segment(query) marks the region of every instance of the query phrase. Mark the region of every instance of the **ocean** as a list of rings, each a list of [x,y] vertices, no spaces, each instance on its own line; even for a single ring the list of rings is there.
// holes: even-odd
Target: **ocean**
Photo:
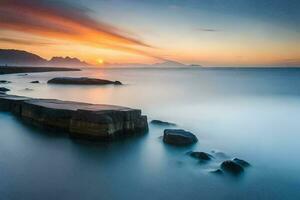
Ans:
[[[8,80],[13,82],[2,86],[11,89],[11,94],[40,98],[47,98],[105,104],[121,105],[141,109],[149,120],[156,119],[177,123],[177,127],[193,132],[199,139],[197,144],[187,147],[177,147],[164,144],[161,138],[165,127],[149,124],[149,130],[147,134],[110,142],[94,142],[70,139],[65,133],[44,130],[27,125],[10,113],[0,112],[0,199],[7,200],[28,199],[32,200],[63,199],[97,199],[106,200],[141,199],[147,200],[162,199],[182,200],[211,199],[252,199],[300,199],[300,161],[299,157],[300,133],[300,69],[243,69],[239,68],[229,69],[194,69],[87,69],[77,72],[58,72],[34,73],[24,76],[17,74],[1,75],[0,80]],[[214,155],[212,151],[221,152],[227,155],[228,159],[236,157],[251,162],[251,167],[247,168],[242,176],[235,177],[210,173],[226,158],[218,158],[206,163],[200,163],[186,154],[190,151],[204,151]],[[120,81],[125,85],[119,86],[87,86],[47,85],[47,80],[62,76],[101,78]],[[35,80],[39,80],[41,84],[31,84]]]

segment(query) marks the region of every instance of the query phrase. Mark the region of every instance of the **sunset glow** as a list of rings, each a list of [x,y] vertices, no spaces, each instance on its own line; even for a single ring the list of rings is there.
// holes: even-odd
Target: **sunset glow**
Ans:
[[[135,1],[89,1],[80,1],[76,2],[65,0],[60,3],[46,0],[39,1],[29,0],[0,0],[0,48],[13,49],[20,49],[35,53],[47,59],[56,56],[69,56],[78,58],[92,64],[103,64],[103,60],[112,63],[154,63],[166,60],[173,60],[189,64],[199,64],[207,66],[272,65],[298,65],[300,61],[300,53],[299,20],[298,3],[288,5],[281,1],[272,5],[272,10],[264,5],[260,5],[260,1],[254,3],[244,0],[233,5],[239,8],[232,10],[229,3],[224,7],[219,7],[215,1],[198,1],[190,0],[186,4],[166,0],[132,3]]]
[[[98,58],[97,63],[101,65],[104,63],[104,60],[100,59],[99,60]]]

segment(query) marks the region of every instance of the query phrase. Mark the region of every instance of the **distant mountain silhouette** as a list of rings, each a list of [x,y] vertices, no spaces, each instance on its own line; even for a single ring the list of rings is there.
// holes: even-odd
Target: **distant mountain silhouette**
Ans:
[[[85,62],[81,61],[80,60],[76,58],[72,58],[67,56],[68,57],[54,57],[49,61],[48,62],[49,64],[57,66],[66,66],[70,65],[74,67],[75,66],[79,66],[77,67],[84,66],[89,66],[89,64]]]
[[[175,68],[190,67],[201,67],[201,65],[198,65],[194,64],[188,65],[174,61],[170,60],[160,63],[153,64],[152,66],[156,67],[160,67],[165,68],[163,67],[170,68]]]
[[[49,61],[35,54],[26,51],[10,49],[0,49],[0,65],[17,66],[42,66],[57,67],[80,67],[89,66],[89,64],[80,60],[76,58],[66,57],[54,57],[50,60]]]
[[[35,54],[30,53],[25,51],[17,50],[12,50],[0,49],[0,64],[3,65],[43,65],[48,62],[47,61],[47,60]]]

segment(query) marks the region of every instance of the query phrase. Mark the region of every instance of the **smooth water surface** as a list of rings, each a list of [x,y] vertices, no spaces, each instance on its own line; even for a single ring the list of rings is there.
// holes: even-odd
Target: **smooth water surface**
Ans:
[[[9,113],[0,112],[0,199],[99,199],[103,200],[120,199],[171,199],[175,200],[196,199],[300,199],[300,161],[299,157],[300,131],[300,70],[296,69],[127,69],[94,70],[90,69],[79,72],[55,72],[30,74],[26,76],[14,75],[1,75],[0,79],[14,82],[4,86],[11,89],[11,94],[35,97],[121,105],[142,109],[149,119],[159,119],[177,123],[178,127],[194,132],[200,140],[196,145],[184,148],[173,147],[162,143],[161,137],[164,127],[150,125],[150,130],[148,134],[108,143],[96,143],[72,140],[66,134],[45,131],[26,125]],[[213,150],[226,153],[230,158],[237,157],[249,161],[252,165],[241,177],[219,176],[209,172],[217,168],[220,162],[224,160],[220,158],[208,163],[200,163],[185,154],[192,149],[209,152]],[[59,76],[88,76],[122,81],[124,86],[82,86],[46,85],[47,80]],[[31,80],[39,80],[42,84],[30,84]]]

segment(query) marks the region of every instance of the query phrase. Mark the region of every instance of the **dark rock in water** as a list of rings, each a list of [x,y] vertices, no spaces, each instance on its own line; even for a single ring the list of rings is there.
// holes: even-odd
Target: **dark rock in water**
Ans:
[[[207,161],[212,159],[213,157],[213,156],[207,153],[203,152],[194,152],[190,153],[190,156],[194,158],[197,158],[198,159]]]
[[[229,160],[225,161],[221,164],[221,169],[232,174],[237,175],[238,175],[244,172],[244,170],[242,166],[233,161]]]
[[[12,83],[10,81],[2,80],[0,80],[0,84],[5,84]]]
[[[29,83],[33,83],[36,84],[41,82],[38,81],[32,81]]]
[[[9,89],[4,87],[0,87],[0,92],[7,92],[11,90]]]
[[[220,175],[224,173],[223,172],[221,169],[217,169],[209,172],[211,172],[211,173]]]
[[[164,132],[163,141],[166,143],[174,145],[187,145],[192,144],[197,142],[198,140],[196,136],[190,132],[180,129],[165,129]]]
[[[152,119],[151,124],[157,125],[168,126],[176,126],[176,124],[174,123],[167,122],[159,120],[153,120]]]
[[[35,99],[24,97],[9,95],[0,95],[0,110],[8,111],[12,112],[22,119],[34,125],[50,128],[57,130],[63,130],[69,132],[70,136],[79,138],[98,139],[107,139],[142,133],[145,133],[148,129],[147,117],[141,114],[141,110],[118,106],[98,104],[92,104],[77,102],[56,100],[54,99]]]
[[[26,88],[23,90],[28,91],[32,91],[34,90],[30,88]]]
[[[250,165],[251,164],[246,161],[236,158],[234,158],[233,161],[240,165],[244,167],[249,167]]]
[[[101,79],[90,78],[84,77],[77,78],[71,77],[57,77],[59,78],[54,78],[48,81],[48,84],[58,84],[83,85],[106,85],[110,84],[117,85],[121,85],[123,84],[119,81],[113,81]]]

